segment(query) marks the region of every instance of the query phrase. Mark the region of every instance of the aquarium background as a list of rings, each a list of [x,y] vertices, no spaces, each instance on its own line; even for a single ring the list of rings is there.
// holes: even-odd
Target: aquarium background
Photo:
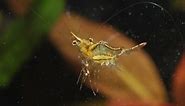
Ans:
[[[94,96],[91,89],[85,85],[81,91],[76,83],[78,75],[74,72],[75,68],[70,61],[67,60],[65,55],[61,55],[54,45],[49,39],[49,31],[54,23],[61,14],[64,14],[64,10],[78,14],[96,22],[99,22],[111,25],[118,30],[134,41],[138,43],[145,41],[148,43],[144,50],[150,55],[158,69],[161,79],[164,83],[168,98],[166,105],[175,105],[175,99],[173,91],[174,86],[173,82],[175,73],[179,63],[182,59],[185,40],[184,36],[185,32],[185,12],[183,6],[179,5],[178,1],[156,0],[101,0],[97,1],[91,0],[65,0],[67,1],[59,0],[50,1],[48,0],[42,0],[38,1],[34,0],[29,0],[25,1],[27,5],[23,5],[21,0],[16,5],[16,0],[0,1],[0,67],[1,75],[0,101],[0,105],[5,106],[66,106],[70,105],[74,106],[79,105],[87,105],[88,103],[92,103],[92,105],[105,105],[104,101],[107,100],[105,96],[100,94]],[[121,12],[113,17],[106,21],[107,19],[121,10]],[[79,26],[79,32],[83,32],[83,27]],[[24,12],[22,8],[25,8],[28,7]],[[149,80],[150,80],[150,77],[144,76]],[[158,5],[148,3],[153,2]],[[1,70],[8,70],[5,72]],[[14,47],[19,49],[13,49]],[[115,104],[110,104],[111,106]]]

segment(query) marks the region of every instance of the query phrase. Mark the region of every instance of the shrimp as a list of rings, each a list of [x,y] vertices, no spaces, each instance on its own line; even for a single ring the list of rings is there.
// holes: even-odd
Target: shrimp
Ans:
[[[74,38],[76,38],[72,41],[72,45],[76,46],[81,53],[82,55],[82,63],[83,67],[78,78],[77,83],[78,84],[81,79],[81,82],[80,89],[82,88],[82,84],[85,83],[86,79],[89,79],[89,83],[92,83],[91,78],[93,74],[93,77],[98,77],[94,74],[97,72],[99,72],[99,69],[98,71],[94,69],[93,71],[90,71],[90,65],[95,64],[102,66],[112,66],[116,65],[116,62],[117,58],[124,54],[129,54],[134,51],[145,46],[148,43],[144,42],[130,48],[124,49],[126,48],[121,48],[119,47],[115,48],[109,45],[108,42],[103,41],[103,40],[96,43],[97,42],[94,42],[92,38],[84,39],[81,38],[76,35],[72,32],[71,33]],[[94,95],[96,95],[95,91],[92,89]],[[91,84],[90,85],[91,87]]]

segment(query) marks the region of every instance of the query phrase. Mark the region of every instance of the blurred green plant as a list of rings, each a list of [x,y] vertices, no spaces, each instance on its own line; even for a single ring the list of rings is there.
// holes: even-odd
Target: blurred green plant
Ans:
[[[10,82],[15,73],[16,73],[27,58],[28,58],[32,51],[41,41],[43,39],[46,37],[47,33],[50,29],[63,10],[64,8],[64,0],[35,0],[30,8],[29,14],[28,12],[25,17],[20,17],[22,16],[17,17],[7,26],[0,39],[1,44],[3,44],[0,48],[0,86],[3,87],[7,86]],[[46,20],[45,22],[43,21]]]

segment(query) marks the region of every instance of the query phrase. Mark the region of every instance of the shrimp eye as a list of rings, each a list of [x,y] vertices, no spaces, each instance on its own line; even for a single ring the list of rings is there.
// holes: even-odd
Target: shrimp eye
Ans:
[[[93,38],[89,38],[89,41],[92,42],[93,42]]]
[[[77,45],[77,41],[75,39],[72,43],[72,45]]]

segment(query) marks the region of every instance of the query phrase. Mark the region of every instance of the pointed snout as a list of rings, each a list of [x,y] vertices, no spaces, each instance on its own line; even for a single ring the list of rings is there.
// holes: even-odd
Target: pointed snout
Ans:
[[[81,38],[80,38],[77,36],[72,32],[70,32],[77,41],[81,42],[82,41]]]

